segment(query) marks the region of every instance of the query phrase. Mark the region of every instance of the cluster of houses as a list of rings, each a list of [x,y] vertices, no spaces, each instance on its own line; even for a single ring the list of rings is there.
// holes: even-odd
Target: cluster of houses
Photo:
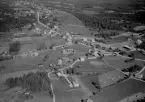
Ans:
[[[59,59],[58,58],[58,62],[57,65],[61,66],[65,63],[74,61],[68,57],[64,57]]]
[[[39,56],[39,53],[35,51],[31,51],[21,54],[21,57],[25,57],[30,56],[31,57],[35,57]]]
[[[73,49],[63,49],[62,54],[65,55],[74,54],[76,51]]]
[[[0,61],[9,60],[14,59],[12,58],[14,57],[7,52],[4,51],[0,52]]]

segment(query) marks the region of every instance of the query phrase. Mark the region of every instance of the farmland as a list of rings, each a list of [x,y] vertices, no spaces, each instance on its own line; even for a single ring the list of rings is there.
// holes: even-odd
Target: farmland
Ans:
[[[139,52],[137,48],[140,44],[144,44],[143,31],[133,29],[144,24],[144,20],[142,12],[145,8],[143,8],[144,4],[142,0],[138,3],[134,0],[84,0],[36,0],[28,1],[30,0],[8,1],[2,0],[0,6],[0,23],[2,23],[0,30],[0,101],[4,102],[2,97],[7,97],[5,101],[42,102],[82,102],[88,100],[93,100],[93,102],[117,102],[134,94],[140,92],[145,92],[145,88],[144,86],[145,82],[143,79],[145,75],[144,71],[145,59],[143,54],[143,50]],[[130,50],[123,50],[123,45],[129,46]],[[143,74],[143,78],[137,75],[141,73]]]
[[[102,74],[100,73],[106,73],[111,71],[115,69],[113,69],[111,68],[105,64],[106,63],[92,65],[91,62],[92,61],[88,61],[84,62],[83,63],[81,62],[78,63],[74,66],[78,66],[80,67],[76,70],[79,72],[89,72]],[[98,63],[101,61],[97,61],[94,63]]]
[[[123,61],[127,59],[125,58],[123,58],[119,56],[115,57],[114,56],[110,56],[108,57],[104,57],[105,60],[111,65],[115,68],[117,69],[128,68],[130,66],[134,65],[135,64],[143,66],[144,64],[144,62],[136,60],[132,61],[128,63],[127,63]],[[114,62],[115,62],[115,63],[114,64]]]
[[[96,100],[96,102],[101,102],[99,101],[104,102],[114,102],[119,101],[119,100],[127,97],[132,95],[132,94],[140,92],[144,92],[145,90],[145,86],[144,88],[145,83],[132,79],[128,79],[130,80],[127,80],[116,85],[110,88],[104,90],[98,94],[96,95],[94,100]]]

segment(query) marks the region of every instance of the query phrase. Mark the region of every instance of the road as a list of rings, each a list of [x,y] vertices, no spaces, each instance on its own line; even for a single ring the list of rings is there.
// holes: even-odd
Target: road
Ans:
[[[54,93],[54,89],[52,83],[50,83],[50,87],[52,91],[53,98],[53,102],[56,102],[56,98]],[[56,71],[52,71],[48,73],[48,76],[51,80],[51,78],[50,74],[55,72]]]
[[[78,60],[74,61],[75,62],[70,65],[66,67],[60,69],[59,72],[60,70],[62,74],[69,84],[70,85],[72,86],[72,84],[66,76],[63,71],[66,69],[71,68],[78,62],[81,60],[77,59]],[[126,73],[116,68],[115,68],[106,61],[107,60],[102,59],[107,65],[120,72],[126,75],[128,75]],[[40,15],[38,11],[37,14],[37,20],[39,24],[49,29],[51,29],[45,25],[46,24],[41,23],[39,19],[39,15]],[[53,102],[57,101],[56,100],[55,94],[54,93],[54,89],[52,83],[50,85],[52,91],[53,97]],[[121,55],[118,53],[117,52],[117,56],[123,57],[126,58],[131,58],[126,56]],[[130,77],[133,79],[138,80],[144,82],[145,82],[145,81],[142,80],[134,77]],[[51,74],[55,72],[53,71],[52,71],[48,73],[48,77],[51,79],[50,73]],[[55,49],[59,47],[62,47],[64,45],[59,45],[54,47]],[[143,71],[145,70],[145,67],[140,71],[137,73],[139,74]],[[87,47],[91,47],[82,43],[78,43],[80,44]],[[144,61],[145,63],[145,60],[140,59],[136,59],[134,60]],[[68,24],[68,26],[75,26],[77,25]],[[87,58],[90,59],[96,59],[96,57],[91,57],[93,58]],[[104,46],[108,46],[109,45],[103,44]],[[78,26],[81,27],[83,26]]]
[[[41,22],[40,21],[40,14],[41,13],[37,12],[37,22],[44,27],[48,29],[50,29],[50,28]]]
[[[73,85],[72,84],[63,72],[65,69],[72,68],[76,63],[80,61],[78,58],[76,61],[75,61],[70,65],[66,67],[60,69],[60,70],[62,74],[69,84],[69,85]],[[103,59],[104,62],[109,66],[122,73],[126,75],[129,75],[124,72],[116,68],[115,68],[107,62],[107,61]],[[55,102],[56,98],[55,100],[55,95],[53,91],[53,87],[51,83],[51,87],[53,94],[53,102]],[[143,80],[132,77],[130,78],[137,80],[138,80],[144,82],[145,82],[145,81],[143,81]],[[120,56],[126,58],[130,58],[130,57],[119,55],[121,54],[117,54],[117,56]],[[50,74],[54,72],[53,70],[52,72],[50,72],[49,71],[48,76],[51,80]],[[96,59],[96,57],[89,57],[91,58],[87,58],[91,60],[92,59]],[[144,61],[145,63],[145,60],[139,59],[134,59],[137,60]],[[139,72],[140,74],[144,69],[145,71],[145,67]],[[57,46],[59,47],[63,46],[61,45],[59,46]],[[86,44],[85,46],[87,46]],[[56,48],[57,48],[57,47],[56,47]]]
[[[62,74],[69,84],[69,85],[73,85],[72,84],[63,72],[65,69],[72,68],[76,63],[80,61],[78,58],[76,61],[75,61],[70,65],[66,67],[59,69],[59,72],[60,70]],[[54,90],[52,83],[50,84],[53,95],[53,102],[55,102],[56,98],[53,90]],[[55,72],[56,71],[52,71],[48,73],[48,77],[51,79],[50,73],[51,74]],[[87,58],[90,59],[96,59],[96,57],[90,57],[92,58]]]

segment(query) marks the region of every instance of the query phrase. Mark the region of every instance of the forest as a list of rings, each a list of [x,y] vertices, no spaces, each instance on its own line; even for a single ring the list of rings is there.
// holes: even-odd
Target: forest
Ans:
[[[49,91],[47,92],[51,95],[49,96],[52,96],[52,94],[50,86],[50,79],[48,77],[46,72],[37,72],[35,73],[31,72],[27,74],[26,74],[21,77],[17,77],[13,78],[13,77],[6,79],[5,83],[4,84],[8,86],[10,88],[19,87],[19,86],[23,88],[24,89],[25,89],[30,92],[38,92]]]

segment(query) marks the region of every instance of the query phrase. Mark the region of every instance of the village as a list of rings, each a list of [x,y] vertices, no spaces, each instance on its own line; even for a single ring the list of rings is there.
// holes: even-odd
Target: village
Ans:
[[[23,27],[22,31],[17,32],[13,32],[14,34],[12,41],[10,43],[11,47],[9,48],[4,45],[0,46],[0,75],[1,79],[0,82],[1,84],[15,73],[18,73],[14,77],[22,76],[30,72],[43,71],[47,73],[47,76],[50,80],[50,87],[52,94],[52,102],[74,102],[73,97],[76,97],[75,102],[134,102],[139,99],[144,98],[144,88],[141,86],[145,85],[144,74],[145,66],[145,50],[138,47],[145,42],[143,38],[142,39],[143,34],[135,32],[123,32],[118,35],[112,36],[108,39],[104,39],[103,37],[95,37],[90,34],[92,33],[96,33],[83,26],[82,23],[77,21],[75,17],[71,17],[70,14],[63,12],[57,9],[53,9],[47,8],[42,5],[38,5],[34,3],[24,2],[21,1],[14,4],[11,6],[19,6],[23,4],[27,7],[29,4],[37,10],[29,9],[30,10],[25,9],[23,14],[19,8],[14,8],[17,10],[16,17],[23,16],[25,17],[29,15],[35,18],[34,22],[27,25]],[[112,93],[119,92],[121,96],[116,98],[116,99],[110,97],[109,101],[101,98],[102,93],[109,96],[109,91],[112,91]],[[140,83],[135,85],[136,91],[129,93],[124,96],[125,92],[122,89],[124,86],[126,91],[130,91],[131,87],[130,83]],[[120,86],[121,88],[117,92],[115,88]],[[26,91],[25,94],[29,94],[32,92]],[[15,49],[13,43],[17,45]],[[62,20],[63,16],[67,18]],[[22,70],[22,74],[18,72]],[[62,17],[57,15],[63,15]],[[72,98],[72,94],[76,94],[73,96]],[[71,4],[66,4],[71,6]],[[71,24],[73,20],[73,24]],[[16,52],[18,48],[18,52]],[[111,90],[115,90],[114,92]]]

